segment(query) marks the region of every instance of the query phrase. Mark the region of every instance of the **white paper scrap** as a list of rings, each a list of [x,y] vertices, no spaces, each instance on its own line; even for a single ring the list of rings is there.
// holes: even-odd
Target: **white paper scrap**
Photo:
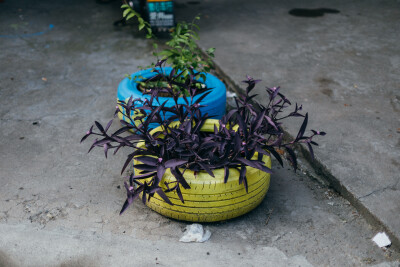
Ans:
[[[378,232],[380,233],[376,234],[372,240],[373,241],[380,247],[386,247],[392,244],[389,238],[386,234],[385,232]]]
[[[226,92],[227,98],[233,98],[237,96],[236,93],[228,91]]]
[[[206,241],[211,237],[211,233],[209,230],[205,230],[204,232],[203,226],[200,224],[194,224],[186,226],[186,230],[184,234],[180,239],[179,241],[182,242],[201,242],[201,243]]]

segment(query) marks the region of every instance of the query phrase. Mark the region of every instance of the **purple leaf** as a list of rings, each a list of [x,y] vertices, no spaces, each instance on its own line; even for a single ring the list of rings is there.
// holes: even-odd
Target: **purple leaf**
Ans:
[[[256,161],[248,160],[247,159],[238,157],[238,158],[235,159],[237,160],[248,166],[258,169],[267,173],[272,173],[271,169]]]
[[[173,204],[169,199],[165,193],[163,192],[162,188],[158,187],[156,190],[156,193],[167,203],[171,205],[173,205]]]
[[[327,133],[313,130],[311,130],[314,134],[315,135],[321,135],[322,136],[327,135],[325,134]]]
[[[93,125],[92,125],[89,130],[86,134],[81,140],[80,142],[82,143],[85,139],[93,133],[92,131],[93,129]]]
[[[104,146],[102,145],[107,144],[111,142],[111,140],[107,138],[103,138],[105,139],[99,140],[94,142],[93,146]]]
[[[190,186],[184,178],[182,174],[178,168],[170,168],[171,172],[180,184],[182,185],[184,189],[190,189]]]
[[[101,131],[99,132],[105,133],[104,129],[100,123],[96,121],[95,122],[96,127]]]
[[[134,156],[134,153],[132,153],[128,155],[127,160],[126,160],[122,169],[121,174],[121,176],[128,165],[132,160]]]
[[[247,194],[248,192],[248,184],[247,177],[245,176],[243,177],[243,181],[246,191]]]
[[[133,101],[133,97],[131,96],[128,101],[127,106],[126,104],[127,114],[129,118],[130,116],[130,112]]]
[[[152,172],[148,173],[139,175],[134,175],[136,176],[132,175],[131,177],[132,181],[134,180],[145,179],[150,177],[154,175],[155,173],[156,172]]]
[[[166,168],[160,164],[160,165],[157,166],[157,179],[158,177],[156,184],[158,184],[162,179],[166,170]]]
[[[185,160],[177,159],[172,159],[167,161],[166,161],[164,165],[165,165],[165,168],[174,168],[181,165],[185,164],[189,161]]]
[[[80,142],[81,143],[85,140],[86,140],[89,135],[90,137],[90,134],[86,134],[85,137],[84,135]]]
[[[197,164],[199,164],[202,168],[203,169],[207,172],[210,176],[215,177],[215,176],[209,167],[207,163],[197,162]]]
[[[119,129],[112,134],[112,136],[115,136],[127,131],[130,129],[132,129],[132,128],[131,124],[130,126],[126,126]]]
[[[127,198],[126,201],[125,201],[119,214],[120,215],[128,208],[130,204]]]
[[[107,131],[110,127],[113,121],[113,119],[109,121],[105,129],[105,132],[107,132]]]
[[[178,187],[177,185],[176,190],[178,196],[182,203],[184,203],[184,201],[180,188],[178,183]]]
[[[250,160],[244,159],[246,158],[237,157],[236,160],[237,160],[244,164],[254,168],[258,168],[258,164],[257,164],[254,162]]]
[[[271,118],[269,116],[265,115],[265,117],[270,125],[273,126],[277,131],[278,129],[277,127]]]
[[[307,145],[311,155],[311,159],[314,160],[314,154],[312,146],[309,142],[306,142]]]
[[[241,165],[239,179],[239,183],[240,185],[243,181],[246,175],[246,173],[247,169],[245,165]],[[247,187],[246,190],[247,192]]]
[[[145,164],[137,164],[133,167],[139,170],[142,170],[148,172],[152,172],[157,171],[157,166],[153,166]]]
[[[142,200],[143,204],[146,204],[146,193],[144,190],[142,193]]]
[[[268,151],[275,157],[282,167],[283,167],[283,162],[281,157],[279,153],[275,151],[275,150],[272,146]]]
[[[225,165],[224,168],[224,183],[227,183],[229,176],[229,167]]]
[[[258,130],[261,125],[263,121],[264,115],[265,117],[266,110],[264,110],[260,113],[259,113],[252,126],[253,131]]]
[[[299,140],[302,136],[303,137],[305,130],[307,126],[308,120],[308,113],[306,113],[304,120],[302,124],[295,140]]]
[[[156,158],[147,156],[139,156],[141,157],[136,157],[135,160],[139,161],[145,164],[152,166],[157,166],[157,162],[158,162]]]
[[[243,118],[239,115],[237,117],[237,121],[239,125],[239,131],[243,132],[244,135],[247,140],[248,132],[247,126]]]

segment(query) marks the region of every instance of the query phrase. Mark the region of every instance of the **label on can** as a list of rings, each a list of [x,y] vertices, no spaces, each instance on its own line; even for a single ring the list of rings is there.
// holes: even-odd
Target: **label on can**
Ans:
[[[149,22],[153,28],[154,27],[161,28],[159,27],[169,28],[174,27],[173,1],[150,0],[147,0],[147,5],[149,17]]]

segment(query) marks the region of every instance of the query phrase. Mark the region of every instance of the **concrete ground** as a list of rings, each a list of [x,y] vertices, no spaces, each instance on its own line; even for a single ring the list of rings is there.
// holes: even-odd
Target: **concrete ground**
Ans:
[[[321,141],[320,149],[316,149],[315,168],[329,181],[331,185],[367,216],[371,223],[381,224],[400,248],[400,45],[400,34],[400,1],[394,1],[305,1],[277,1],[253,0],[244,2],[240,0],[200,1],[179,1],[177,7],[178,17],[189,20],[199,13],[204,14],[201,23],[201,35],[200,46],[204,48],[216,47],[215,61],[220,68],[234,83],[239,84],[247,74],[264,81],[256,90],[265,101],[264,87],[281,86],[284,94],[294,102],[302,103],[305,111],[310,113],[309,126],[329,133]],[[329,8],[339,10],[336,14],[328,13],[320,17],[298,17],[289,15],[289,11],[295,8]],[[295,136],[298,125],[293,125],[287,129]]]
[[[0,152],[0,266],[252,266],[358,266],[363,265],[398,266],[400,257],[395,249],[381,250],[370,240],[379,230],[370,225],[347,200],[338,195],[326,185],[303,173],[281,168],[275,162],[270,191],[260,206],[245,216],[226,222],[205,225],[212,233],[211,239],[204,244],[178,242],[187,223],[171,220],[153,212],[137,201],[122,217],[118,214],[125,197],[120,169],[127,151],[106,160],[100,150],[87,155],[89,143],[79,144],[80,138],[95,120],[106,122],[112,116],[115,106],[117,85],[124,76],[151,62],[151,43],[138,34],[133,25],[114,29],[112,22],[120,18],[119,2],[115,1],[108,5],[100,5],[92,1],[5,1],[0,4]],[[316,152],[319,158],[328,150],[329,139],[325,138],[323,147]],[[300,81],[294,86],[290,82],[279,81],[285,87],[296,88],[304,85]],[[287,95],[296,97],[297,91],[288,90]],[[203,37],[212,31],[206,26]],[[322,105],[321,114],[330,106]],[[319,126],[327,130],[329,122]],[[249,69],[243,65],[243,74]]]

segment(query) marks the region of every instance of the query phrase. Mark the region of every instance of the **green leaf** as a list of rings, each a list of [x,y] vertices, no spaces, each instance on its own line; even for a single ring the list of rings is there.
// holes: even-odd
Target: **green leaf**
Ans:
[[[126,20],[128,20],[135,16],[135,14],[134,13],[130,13],[126,18]]]
[[[139,30],[142,30],[145,26],[145,24],[139,24]]]
[[[215,52],[215,48],[210,48],[205,51],[209,54],[211,54]]]
[[[200,30],[200,27],[198,25],[194,24],[191,25],[198,30]]]
[[[159,54],[163,56],[169,57],[173,55],[174,54],[173,51],[169,50],[164,50],[159,53]]]
[[[189,73],[190,72],[186,69],[182,74],[182,76],[187,76]]]
[[[121,4],[121,8],[129,8],[131,7],[127,4],[123,4],[122,6]]]
[[[153,47],[155,50],[158,49],[158,44],[157,43],[153,43]]]
[[[124,10],[123,13],[123,17],[126,17],[130,12],[130,8],[128,8]]]

